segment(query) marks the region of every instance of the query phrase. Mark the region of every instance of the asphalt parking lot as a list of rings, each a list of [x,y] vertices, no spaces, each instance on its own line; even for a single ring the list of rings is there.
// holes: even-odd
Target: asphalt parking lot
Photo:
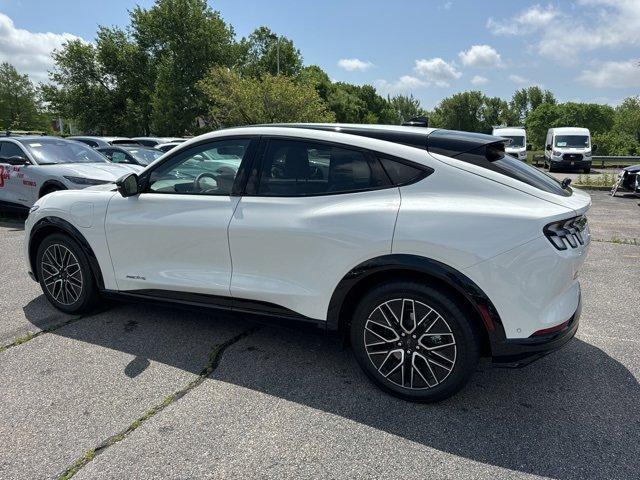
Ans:
[[[435,405],[416,405],[392,398],[373,387],[340,343],[319,333],[262,325],[240,317],[175,309],[160,305],[115,304],[106,310],[82,318],[63,315],[48,305],[37,284],[27,277],[22,257],[22,223],[11,220],[0,221],[0,246],[3,268],[0,301],[0,452],[0,478],[58,478],[75,474],[75,478],[245,478],[249,477],[422,478],[637,478],[640,470],[640,326],[640,246],[627,243],[640,243],[640,208],[636,197],[611,198],[604,192],[592,192],[593,206],[589,219],[594,240],[581,277],[585,299],[578,336],[563,349],[523,369],[506,371],[483,362],[467,388],[455,397]]]

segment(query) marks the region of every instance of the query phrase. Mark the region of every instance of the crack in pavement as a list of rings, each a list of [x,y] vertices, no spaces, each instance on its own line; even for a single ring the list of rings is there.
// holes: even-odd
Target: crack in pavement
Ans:
[[[90,316],[81,316],[76,317],[72,318],[60,323],[40,330],[36,332],[30,332],[23,336],[19,337],[11,343],[4,345],[0,346],[0,353],[4,352],[9,349],[23,344],[44,334],[53,332],[63,327],[85,318],[87,318]]]
[[[200,385],[213,373],[218,366],[225,352],[229,347],[258,330],[261,327],[253,327],[245,331],[214,347],[209,355],[209,359],[205,366],[195,379],[182,388],[172,393],[161,402],[147,410],[140,417],[135,420],[126,428],[120,432],[109,437],[100,443],[95,447],[88,450],[80,457],[75,460],[67,469],[58,476],[58,480],[67,480],[73,477],[99,454],[115,444],[123,440],[146,422],[169,406]]]

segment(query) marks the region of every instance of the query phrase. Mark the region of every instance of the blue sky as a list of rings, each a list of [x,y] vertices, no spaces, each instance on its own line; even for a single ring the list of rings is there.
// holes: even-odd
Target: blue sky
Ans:
[[[443,98],[459,91],[478,89],[489,95],[509,98],[515,89],[534,84],[550,88],[561,101],[573,100],[615,104],[625,97],[640,94],[640,0],[583,0],[552,2],[509,1],[505,0],[363,1],[222,0],[209,2],[235,30],[240,38],[262,24],[292,39],[303,55],[306,64],[319,64],[334,80],[373,84],[383,93],[412,93],[430,109]],[[36,80],[43,80],[51,66],[49,51],[75,35],[92,42],[98,25],[127,25],[128,12],[134,5],[151,6],[151,1],[108,0],[0,0],[0,61],[8,61]]]

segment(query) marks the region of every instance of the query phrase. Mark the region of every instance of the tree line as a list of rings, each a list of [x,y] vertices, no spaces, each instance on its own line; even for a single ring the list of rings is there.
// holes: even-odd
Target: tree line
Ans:
[[[535,86],[516,91],[510,100],[487,96],[479,91],[466,91],[444,99],[428,113],[412,95],[381,96],[373,86],[335,82],[318,66],[304,64],[303,57],[291,39],[278,35],[265,26],[238,40],[232,27],[203,0],[157,0],[148,10],[138,6],[131,11],[127,27],[99,27],[94,43],[72,40],[53,54],[55,63],[49,82],[36,86],[7,63],[0,64],[0,129],[50,129],[51,119],[59,117],[72,120],[79,130],[87,133],[130,136],[153,134],[163,136],[193,135],[223,127],[274,122],[333,122],[398,124],[412,117],[426,115],[433,127],[490,133],[495,125],[524,125],[534,149],[542,149],[547,128],[558,126],[580,126],[589,128],[602,154],[640,154],[640,97],[630,97],[617,107],[579,102],[558,103],[551,92]]]

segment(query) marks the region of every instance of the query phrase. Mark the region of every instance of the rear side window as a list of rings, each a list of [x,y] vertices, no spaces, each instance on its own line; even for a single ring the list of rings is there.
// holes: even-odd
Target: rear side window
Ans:
[[[259,184],[257,194],[265,196],[306,196],[363,191],[388,186],[389,182],[376,159],[366,152],[355,149],[350,149],[328,144],[285,139],[273,139],[269,142],[261,163]]]
[[[425,167],[420,167],[385,157],[378,157],[391,181],[395,185],[405,185],[416,181],[432,172],[432,170]]]
[[[500,143],[496,143],[483,146],[477,149],[454,156],[454,158],[497,172],[523,182],[534,187],[546,192],[564,196],[570,196],[572,192],[571,188],[564,189],[559,181],[529,165],[504,153],[504,145]]]

